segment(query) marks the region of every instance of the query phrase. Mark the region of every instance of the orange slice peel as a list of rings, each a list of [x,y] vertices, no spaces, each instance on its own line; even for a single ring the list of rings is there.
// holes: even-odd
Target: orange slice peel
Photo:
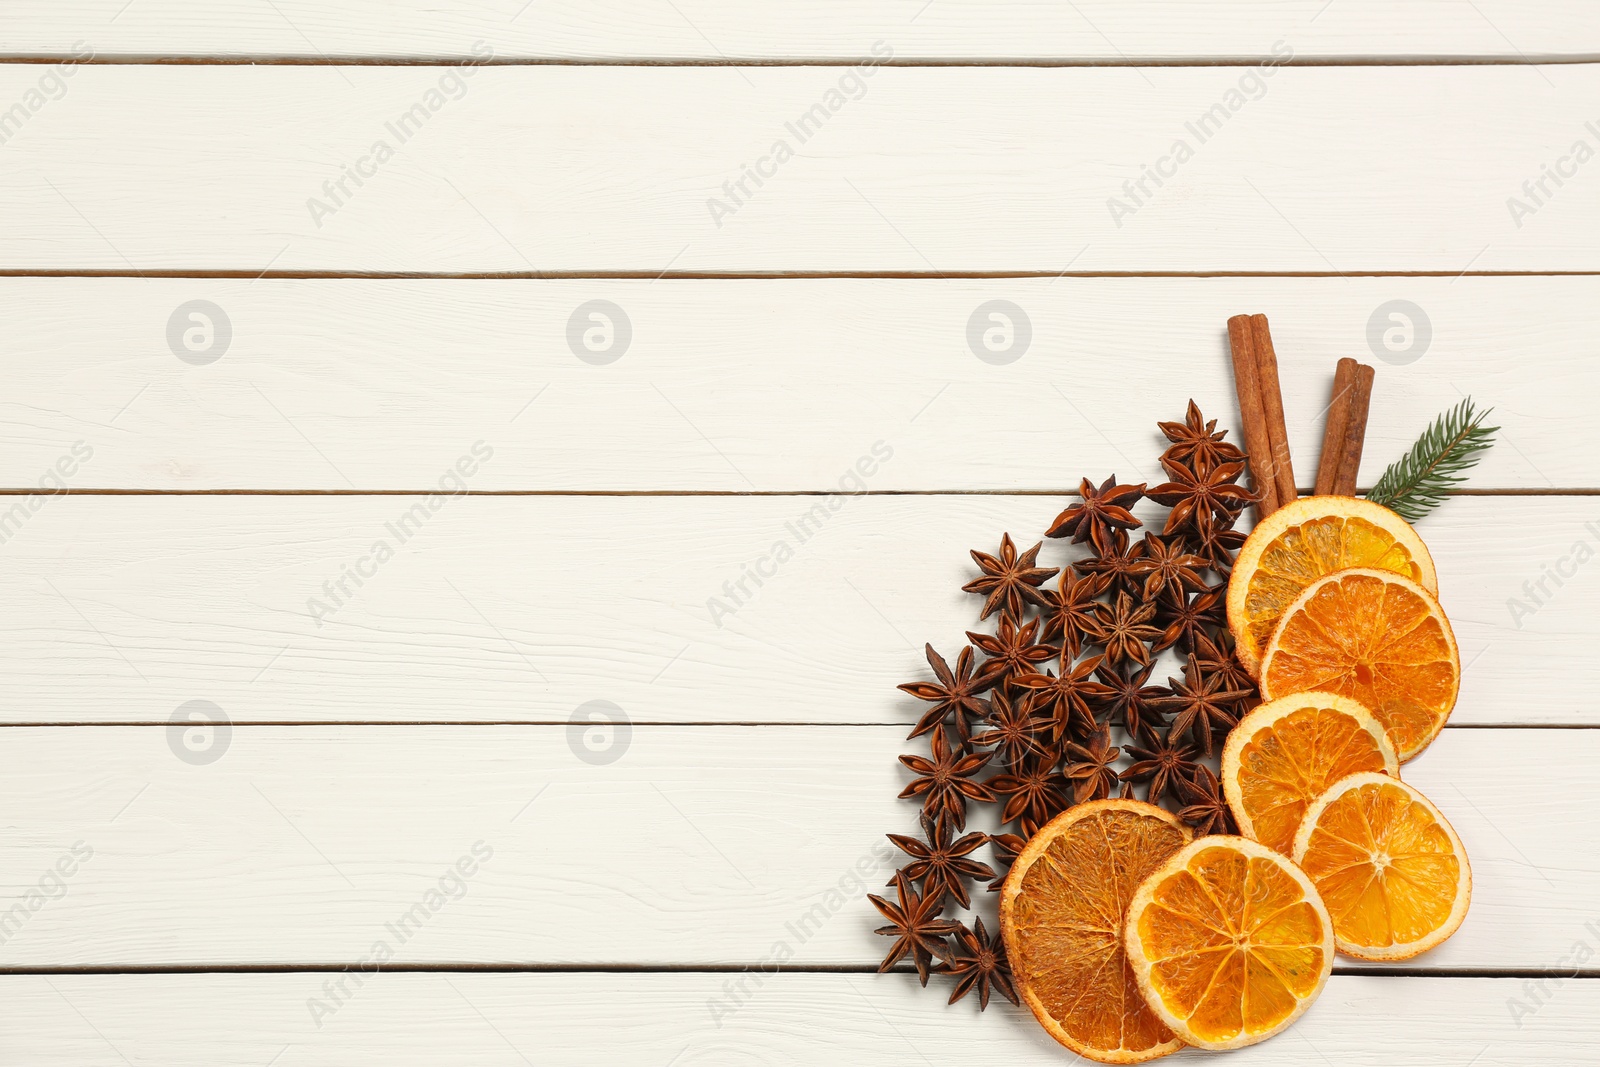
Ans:
[[[1334,782],[1356,772],[1373,771],[1399,777],[1399,760],[1381,724],[1358,702],[1331,693],[1312,692],[1280,698],[1252,709],[1230,733],[1221,756],[1221,778],[1225,797],[1243,836],[1260,842],[1287,856],[1292,854],[1295,833],[1309,805]]]
[[[1384,727],[1402,764],[1417,755],[1438,735],[1456,702],[1461,674],[1459,653],[1451,626],[1434,595],[1415,582],[1391,572],[1365,568],[1351,568],[1325,576],[1308,586],[1283,614],[1269,642],[1259,678],[1262,695],[1266,700],[1317,690],[1351,698],[1368,709]]]
[[[1144,876],[1159,867],[1193,837],[1190,830],[1169,812],[1138,800],[1109,799],[1075,805],[1041,828],[1016,859],[1004,885],[999,906],[1000,924],[1017,992],[1047,1032],[1057,1041],[1080,1056],[1102,1063],[1141,1063],[1175,1052],[1183,1045],[1147,1004],[1128,963],[1122,931],[1125,910]]]
[[[1208,836],[1190,843],[1140,885],[1129,908],[1125,934],[1128,958],[1147,1003],[1183,1042],[1214,1051],[1237,1048],[1260,1042],[1290,1026],[1319,995],[1331,971],[1334,948],[1333,924],[1313,884],[1290,860],[1262,844],[1237,836]]]
[[[1294,855],[1323,897],[1331,916],[1339,950],[1360,959],[1383,961],[1407,960],[1442,943],[1458,930],[1470,905],[1472,883],[1470,865],[1460,838],[1440,811],[1416,787],[1381,774],[1359,773],[1335,783],[1311,805],[1295,838]]]
[[[1342,496],[1304,497],[1276,510],[1254,528],[1235,559],[1227,596],[1227,616],[1239,659],[1254,677],[1259,673],[1269,639],[1284,611],[1307,586],[1322,576],[1355,566],[1397,572],[1437,594],[1437,578],[1431,555],[1414,529],[1392,510],[1361,499]]]

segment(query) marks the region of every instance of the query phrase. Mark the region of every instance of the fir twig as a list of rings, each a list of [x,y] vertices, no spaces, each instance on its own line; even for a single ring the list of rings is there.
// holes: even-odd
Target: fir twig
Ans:
[[[1478,463],[1482,453],[1492,446],[1494,433],[1500,428],[1482,426],[1483,421],[1493,409],[1477,413],[1469,396],[1454,408],[1443,414],[1422,434],[1406,456],[1391,464],[1366,497],[1370,501],[1387,506],[1412,523],[1417,521],[1439,505],[1453,487],[1466,480],[1462,473]]]

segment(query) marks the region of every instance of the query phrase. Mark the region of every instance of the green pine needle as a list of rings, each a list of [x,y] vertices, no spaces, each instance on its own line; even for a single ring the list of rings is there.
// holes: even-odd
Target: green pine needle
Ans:
[[[1440,416],[1421,436],[1406,455],[1391,465],[1365,498],[1388,507],[1410,522],[1416,522],[1439,505],[1454,486],[1466,480],[1462,473],[1476,464],[1493,443],[1493,435],[1500,428],[1481,425],[1492,409],[1477,414],[1469,396],[1454,408]]]

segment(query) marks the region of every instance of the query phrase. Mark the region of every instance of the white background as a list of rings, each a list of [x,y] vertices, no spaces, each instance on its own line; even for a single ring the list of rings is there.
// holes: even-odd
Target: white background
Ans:
[[[1505,429],[1471,487],[1423,523],[1466,666],[1453,724],[1406,772],[1452,819],[1474,863],[1474,908],[1455,939],[1397,971],[1345,962],[1299,1025],[1236,1062],[1305,1065],[1600,1063],[1600,791],[1596,661],[1600,460],[1591,440],[1600,387],[1600,163],[1573,153],[1600,145],[1600,12],[1581,0],[892,1],[743,5],[715,1],[13,0],[0,9],[0,362],[0,591],[0,906],[44,900],[0,942],[0,1064],[893,1064],[1066,1061],[1023,1010],[945,1004],[908,974],[872,975],[885,943],[860,889],[801,945],[789,929],[912,814],[895,759],[921,706],[893,687],[923,675],[922,641],[953,654],[974,616],[967,549],[1036,540],[1082,476],[1158,477],[1156,424],[1195,400],[1226,427],[1236,422],[1223,323],[1240,311],[1271,317],[1300,484],[1311,483],[1334,361],[1350,355],[1378,366],[1363,487],[1440,411],[1471,393]],[[717,619],[707,607],[875,446],[892,453],[751,599]],[[483,859],[380,974],[324,992],[478,844]],[[1032,340],[1012,363],[981,361],[967,343],[969,318],[993,299],[1022,307]],[[619,308],[632,336],[599,354],[568,343],[573,313],[596,299]],[[783,940],[796,959],[720,1016],[726,986]],[[389,530],[455,469],[474,494],[443,500],[403,545]],[[230,725],[192,734],[168,722],[189,701],[210,701]],[[737,200],[724,189],[782,140],[794,151]],[[1181,139],[1194,151],[1135,200],[1125,189]],[[1411,342],[1375,343],[1393,300],[1415,305]],[[230,334],[182,338],[194,300],[219,308]],[[604,700],[627,724],[589,736],[568,721]],[[828,118],[802,144],[786,126],[821,102]],[[1219,103],[1228,116],[1201,144],[1189,126]],[[420,102],[427,118],[401,143],[389,126]]]

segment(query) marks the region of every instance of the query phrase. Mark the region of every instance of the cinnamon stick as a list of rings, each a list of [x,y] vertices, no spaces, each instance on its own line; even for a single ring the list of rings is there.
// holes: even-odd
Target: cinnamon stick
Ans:
[[[1326,495],[1334,493],[1341,467],[1347,438],[1352,391],[1357,373],[1358,363],[1354,358],[1345,357],[1338,361],[1327,417],[1324,437],[1314,491],[1316,495]]]
[[[1289,448],[1279,380],[1278,363],[1265,314],[1255,314],[1251,318],[1260,392],[1268,437],[1269,469],[1275,483],[1278,507],[1294,501],[1298,496]]]
[[[1375,372],[1370,365],[1358,364],[1355,379],[1350,395],[1350,408],[1339,475],[1334,488],[1335,494],[1350,496],[1355,494]]]
[[[1254,489],[1260,496],[1257,511],[1258,521],[1267,517],[1279,506],[1275,481],[1270,472],[1270,446],[1267,434],[1267,421],[1262,403],[1257,360],[1255,355],[1253,322],[1249,315],[1235,315],[1228,320],[1230,347],[1245,442]]]

